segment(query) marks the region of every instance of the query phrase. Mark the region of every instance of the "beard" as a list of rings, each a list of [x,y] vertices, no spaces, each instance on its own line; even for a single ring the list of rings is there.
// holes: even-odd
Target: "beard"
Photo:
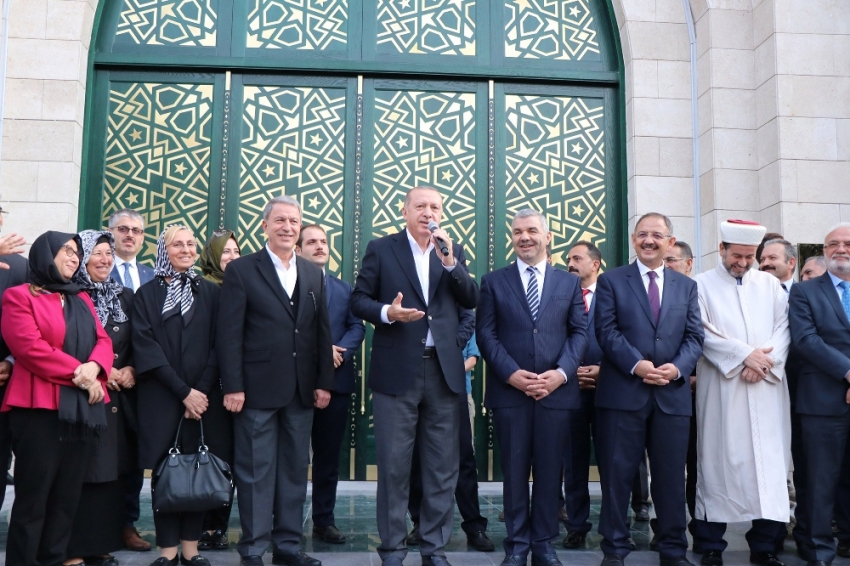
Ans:
[[[838,256],[845,261],[841,262],[837,261],[836,257],[834,254],[833,257],[828,260],[827,265],[829,271],[834,273],[839,274],[845,275],[850,274],[850,259],[846,256]]]

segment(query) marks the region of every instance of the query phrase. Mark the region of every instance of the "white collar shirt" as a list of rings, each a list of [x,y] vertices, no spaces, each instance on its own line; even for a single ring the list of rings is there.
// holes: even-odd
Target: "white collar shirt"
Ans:
[[[297,263],[295,254],[293,252],[289,268],[285,266],[280,258],[272,252],[267,244],[266,249],[273,263],[280,282],[288,297],[292,299],[297,280]]]
[[[649,284],[650,280],[648,274],[650,271],[654,271],[657,275],[655,281],[658,288],[659,296],[659,307],[663,300],[664,276],[664,266],[663,264],[659,267],[655,269],[651,269],[638,260],[636,262],[640,273],[642,282],[645,289],[648,293]]]
[[[533,267],[535,270],[535,275],[537,280],[538,292],[539,297],[542,298],[543,288],[547,263],[545,257],[542,261],[535,265],[531,266],[522,260],[517,258],[516,262],[522,283],[524,292],[527,293],[528,287],[528,283],[530,279],[530,274],[528,271],[528,267]]]
[[[123,284],[125,271],[127,268],[124,267],[125,264],[129,266],[129,272],[133,285],[133,291],[138,290],[141,284],[139,272],[137,264],[137,258],[134,257],[131,261],[126,261],[116,255],[115,258],[115,268],[119,278],[119,282]]]
[[[583,293],[586,306],[588,310],[589,310],[597,285],[596,281],[582,290],[589,291],[585,294]]]

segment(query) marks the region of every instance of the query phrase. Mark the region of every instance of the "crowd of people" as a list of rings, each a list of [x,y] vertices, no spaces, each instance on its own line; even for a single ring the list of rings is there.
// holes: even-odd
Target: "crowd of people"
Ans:
[[[301,550],[302,520],[312,448],[313,537],[336,545],[346,540],[334,517],[340,455],[355,378],[354,357],[365,337],[365,321],[375,326],[368,363],[378,469],[377,510],[378,553],[384,566],[401,566],[410,546],[419,546],[424,566],[450,566],[445,556],[456,501],[470,548],[494,551],[480,508],[472,435],[471,371],[480,357],[487,363],[485,400],[500,448],[506,532],[504,565],[561,566],[553,545],[564,523],[566,549],[584,548],[591,527],[588,474],[594,447],[601,480],[602,566],[620,566],[635,546],[629,531],[629,506],[636,520],[649,520],[646,475],[651,472],[652,543],[662,566],[689,566],[687,529],[703,566],[722,566],[726,523],[747,521],[751,563],[778,566],[790,522],[798,554],[812,566],[827,566],[837,555],[850,557],[850,476],[841,473],[850,456],[850,224],[839,224],[825,235],[823,253],[798,266],[796,246],[754,222],[730,219],[720,225],[717,268],[695,275],[693,252],[662,213],[648,213],[639,218],[630,239],[637,260],[602,272],[603,254],[591,241],[578,241],[568,250],[566,271],[553,267],[548,256],[552,238],[545,215],[529,208],[515,212],[510,233],[516,261],[475,281],[466,267],[464,247],[439,226],[444,211],[439,191],[417,186],[405,196],[403,231],[368,242],[354,287],[326,272],[330,249],[323,227],[303,224],[300,204],[288,195],[269,200],[261,220],[267,246],[242,258],[236,233],[217,230],[202,245],[189,227],[173,224],[159,235],[153,269],[136,260],[146,236],[143,216],[127,208],[111,214],[107,229],[44,233],[33,241],[26,261],[20,255],[23,239],[13,234],[0,238],[2,302],[0,460],[15,455],[15,491],[6,549],[7,566],[119,566],[112,551],[152,549],[136,530],[144,470],[156,468],[176,441],[183,453],[198,452],[202,435],[210,452],[232,465],[239,505],[241,566],[260,566],[270,546],[275,566],[322,566]],[[229,505],[203,512],[153,512],[159,556],[151,566],[209,566],[201,551],[228,548]]]

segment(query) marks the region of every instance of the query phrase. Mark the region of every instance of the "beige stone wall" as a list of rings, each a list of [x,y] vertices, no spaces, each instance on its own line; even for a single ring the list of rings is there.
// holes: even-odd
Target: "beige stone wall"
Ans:
[[[17,231],[30,240],[47,229],[76,230],[81,166],[83,122],[88,51],[97,0],[2,0],[11,3],[9,15],[2,147],[0,151],[0,203],[11,211],[3,231]]]

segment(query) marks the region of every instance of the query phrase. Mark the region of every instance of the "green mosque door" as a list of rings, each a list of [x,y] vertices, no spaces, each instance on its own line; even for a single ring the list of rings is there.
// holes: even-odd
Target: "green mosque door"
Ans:
[[[610,29],[609,4],[604,0],[499,0],[249,0],[124,0],[101,4],[86,121],[81,227],[100,226],[116,208],[131,207],[143,213],[147,222],[143,261],[153,260],[157,235],[170,223],[185,222],[201,241],[220,226],[236,230],[243,254],[259,250],[265,242],[259,221],[267,199],[283,193],[297,197],[306,223],[318,223],[327,230],[330,248],[329,272],[353,284],[367,241],[403,229],[401,208],[406,190],[417,185],[433,185],[444,197],[443,227],[464,246],[470,272],[477,278],[512,261],[509,220],[520,207],[531,206],[546,213],[553,235],[552,262],[563,268],[570,244],[584,238],[598,244],[609,262],[622,260],[624,230],[621,64]],[[370,392],[366,384],[371,328],[356,361],[360,384],[351,398],[349,427],[341,457],[341,478],[374,479],[376,475]],[[475,446],[481,480],[502,478],[491,417],[482,405],[486,390],[483,361],[474,369]]]

